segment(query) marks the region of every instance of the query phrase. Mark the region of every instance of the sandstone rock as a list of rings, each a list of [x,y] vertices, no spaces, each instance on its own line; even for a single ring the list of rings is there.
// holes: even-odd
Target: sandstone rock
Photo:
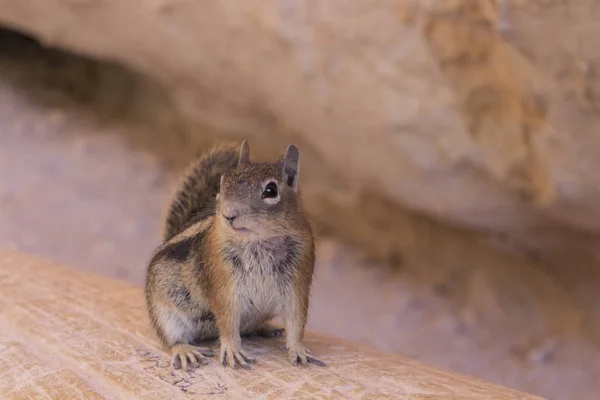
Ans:
[[[150,328],[145,307],[143,289],[125,283],[60,266],[18,253],[0,250],[0,368],[2,375],[0,382],[0,397],[4,399],[43,398],[127,399],[250,398],[394,398],[401,399],[430,398],[543,400],[538,397],[466,376],[446,371],[397,355],[378,351],[347,341],[320,334],[307,333],[305,341],[315,353],[324,356],[329,364],[326,368],[291,367],[283,348],[284,342],[281,338],[268,340],[252,339],[244,340],[247,350],[257,356],[257,363],[251,371],[224,369],[213,360],[207,365],[188,373],[172,370],[167,355]]]
[[[515,233],[543,227],[561,226],[594,231],[600,230],[600,204],[596,200],[600,186],[600,136],[596,135],[599,86],[595,71],[600,48],[594,45],[600,12],[591,1],[568,5],[549,1],[510,1],[511,37],[499,35],[496,3],[491,0],[336,2],[259,0],[207,2],[171,0],[113,2],[77,0],[0,0],[0,24],[29,33],[47,44],[66,48],[89,56],[118,61],[155,78],[170,91],[179,111],[187,118],[215,128],[214,137],[252,137],[258,155],[272,155],[292,139],[302,147],[305,167],[304,177],[309,210],[319,222],[390,257],[395,210],[400,205],[467,226]]]

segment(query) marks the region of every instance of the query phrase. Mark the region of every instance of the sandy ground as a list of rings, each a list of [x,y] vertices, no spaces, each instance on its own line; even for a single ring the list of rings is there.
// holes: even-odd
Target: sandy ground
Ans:
[[[12,248],[142,285],[147,260],[160,238],[163,211],[183,160],[186,146],[164,94],[150,83],[119,68],[91,62],[67,55],[43,50],[25,39],[2,32],[0,36],[0,246]],[[473,235],[412,216],[406,228],[406,243],[400,267],[385,266],[361,256],[333,238],[320,237],[318,268],[313,292],[309,328],[365,343],[382,349],[399,352],[424,361],[554,399],[597,399],[600,388],[600,354],[594,328],[598,319],[597,272],[563,273],[486,244]]]

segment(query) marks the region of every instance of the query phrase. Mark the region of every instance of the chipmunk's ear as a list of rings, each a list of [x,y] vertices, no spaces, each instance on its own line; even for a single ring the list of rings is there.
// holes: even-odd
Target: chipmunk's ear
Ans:
[[[249,148],[248,141],[245,139],[242,143],[240,147],[240,151],[238,163],[238,167],[240,165],[247,164],[249,161]]]
[[[296,145],[290,144],[281,160],[282,170],[282,177],[283,181],[286,185],[290,187],[296,192],[298,191],[299,183],[299,150]]]

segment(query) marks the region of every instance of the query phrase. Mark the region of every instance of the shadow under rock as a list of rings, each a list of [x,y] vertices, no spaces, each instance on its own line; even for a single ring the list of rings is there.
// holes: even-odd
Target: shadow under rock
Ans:
[[[117,63],[92,59],[54,48],[45,47],[33,38],[10,30],[0,29],[0,80],[25,96],[41,110],[71,114],[84,115],[94,126],[103,127],[119,124],[129,127],[119,131],[124,142],[133,149],[149,152],[159,159],[163,166],[170,169],[178,169],[185,165],[200,149],[211,144],[213,135],[202,135],[191,144],[189,129],[207,129],[200,126],[192,128],[183,123],[174,106],[170,95],[161,85],[149,78]],[[103,134],[102,128],[81,135]]]

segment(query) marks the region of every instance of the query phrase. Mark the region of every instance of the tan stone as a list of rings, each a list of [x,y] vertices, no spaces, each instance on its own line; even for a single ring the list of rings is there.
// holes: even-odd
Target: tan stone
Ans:
[[[293,139],[303,150],[304,179],[311,177],[305,191],[310,212],[323,224],[336,227],[348,217],[358,222],[348,236],[389,255],[389,250],[377,240],[394,231],[364,210],[363,203],[378,203],[384,216],[400,204],[460,224],[516,233],[547,224],[599,231],[600,203],[596,201],[600,184],[600,136],[596,134],[599,85],[594,71],[600,50],[594,41],[600,32],[600,10],[591,0],[575,4],[544,1],[510,1],[510,36],[501,36],[495,28],[499,17],[493,0],[412,1],[380,0],[369,2],[248,0],[244,1],[195,2],[183,0],[125,1],[48,0],[0,0],[0,22],[40,38],[43,42],[92,56],[122,62],[159,80],[172,94],[177,107],[186,117],[212,127],[222,136],[253,138],[259,154],[273,154]]]
[[[169,365],[169,358],[161,348],[149,327],[142,289],[119,281],[64,267],[19,253],[0,249],[0,398],[5,399],[61,399],[74,398],[97,399],[146,399],[213,398],[310,398],[415,399],[419,398],[488,399],[542,399],[537,397],[505,388],[462,375],[446,372],[397,355],[383,353],[346,341],[314,333],[308,334],[306,340],[311,349],[329,362],[326,368],[291,367],[283,349],[283,339],[264,340],[250,339],[244,343],[259,360],[251,371],[226,369],[213,362],[191,373],[173,372]]]

